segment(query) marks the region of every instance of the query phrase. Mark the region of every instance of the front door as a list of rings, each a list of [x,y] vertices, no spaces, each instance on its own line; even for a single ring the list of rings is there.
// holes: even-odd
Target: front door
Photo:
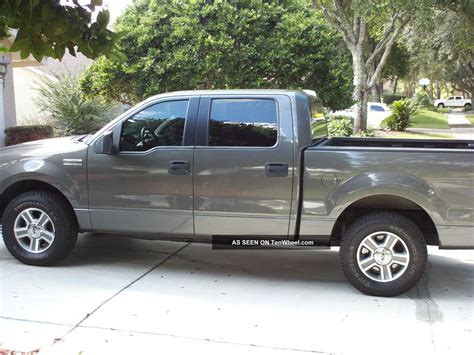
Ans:
[[[194,197],[195,231],[196,235],[240,235],[269,236],[286,238],[288,234],[291,202],[294,164],[293,145],[293,129],[290,100],[286,95],[268,96],[263,95],[249,96],[237,96],[221,95],[217,96],[202,97],[199,110],[194,166]]]
[[[179,97],[163,99],[149,103],[144,107],[128,116],[113,130],[115,139],[118,139],[119,152],[115,155],[95,154],[93,144],[89,150],[88,163],[89,202],[92,227],[95,231],[151,234],[153,235],[166,234],[192,235],[194,231],[193,224],[193,191],[192,182],[194,130],[199,97]]]

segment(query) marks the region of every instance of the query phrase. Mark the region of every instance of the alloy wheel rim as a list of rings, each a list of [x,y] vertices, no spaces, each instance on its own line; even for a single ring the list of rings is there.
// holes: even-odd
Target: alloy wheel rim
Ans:
[[[55,227],[53,221],[47,213],[37,208],[29,208],[20,212],[20,214],[16,217],[14,225],[14,234],[17,241],[23,249],[31,253],[41,253],[50,248],[54,241],[55,237]]]
[[[379,282],[390,282],[396,280],[404,274],[410,262],[410,254],[406,243],[397,235],[391,232],[385,231],[378,231],[365,237],[360,244],[357,251],[357,262],[360,269],[365,276],[372,280]]]

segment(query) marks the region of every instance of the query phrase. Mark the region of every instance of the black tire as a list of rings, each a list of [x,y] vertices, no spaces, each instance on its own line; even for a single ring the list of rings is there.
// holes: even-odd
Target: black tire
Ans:
[[[16,259],[26,264],[42,266],[55,264],[64,259],[72,250],[76,244],[78,232],[77,223],[73,212],[68,204],[60,197],[55,194],[48,191],[29,191],[18,196],[11,201],[7,206],[4,212],[3,219],[3,237],[6,247]],[[24,249],[16,238],[14,231],[15,222],[18,216],[24,211],[29,208],[45,212],[50,218],[55,230],[55,238],[47,249],[38,253],[34,253]]]
[[[399,214],[391,212],[377,212],[363,216],[348,228],[342,239],[340,249],[340,264],[345,275],[349,282],[357,289],[366,294],[376,296],[396,296],[406,292],[412,288],[419,280],[422,276],[426,266],[427,258],[427,252],[426,243],[418,227],[409,219]],[[409,260],[406,267],[402,273],[400,270],[400,276],[394,280],[385,282],[374,280],[366,275],[362,270],[358,262],[359,245],[363,242],[366,237],[381,231],[385,231],[396,235],[405,245],[409,256]],[[374,270],[382,270],[376,263]],[[399,266],[390,264],[389,267],[397,268]]]
[[[473,109],[472,108],[471,104],[467,103],[464,105],[464,108],[467,110]]]
[[[441,103],[436,106],[439,108],[444,108],[445,107],[444,104]]]

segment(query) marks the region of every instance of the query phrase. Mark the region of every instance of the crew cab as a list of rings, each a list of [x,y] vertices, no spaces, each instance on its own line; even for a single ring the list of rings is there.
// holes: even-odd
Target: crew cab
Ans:
[[[202,242],[226,237],[299,241],[308,241],[320,246],[340,246],[340,261],[346,277],[357,288],[369,295],[396,296],[412,288],[423,274],[427,258],[427,245],[449,248],[474,248],[474,194],[473,141],[358,138],[327,138],[324,120],[312,119],[312,109],[317,108],[315,97],[299,91],[273,90],[178,91],[154,96],[127,111],[96,133],[88,136],[55,138],[0,149],[0,199],[5,207],[3,214],[3,237],[6,246],[13,256],[23,263],[34,265],[54,264],[67,256],[74,247],[79,232],[95,232],[130,235],[141,237]]]
[[[472,107],[472,104],[471,99],[465,99],[464,97],[460,96],[451,96],[445,99],[438,99],[433,102],[434,106],[439,108],[450,107],[463,107],[467,108],[467,109]]]

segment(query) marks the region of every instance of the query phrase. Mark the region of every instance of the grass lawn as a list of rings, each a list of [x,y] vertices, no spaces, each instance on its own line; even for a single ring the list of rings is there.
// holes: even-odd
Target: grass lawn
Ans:
[[[410,128],[424,128],[443,129],[447,129],[449,128],[447,115],[440,113],[431,111],[426,109],[421,109],[410,121]]]
[[[469,113],[465,115],[466,119],[467,119],[471,122],[470,123],[474,125],[474,113]]]
[[[387,131],[375,130],[375,137],[388,138],[400,138],[423,139],[452,139],[455,137],[451,134],[445,133],[429,133],[407,132],[401,132]]]

